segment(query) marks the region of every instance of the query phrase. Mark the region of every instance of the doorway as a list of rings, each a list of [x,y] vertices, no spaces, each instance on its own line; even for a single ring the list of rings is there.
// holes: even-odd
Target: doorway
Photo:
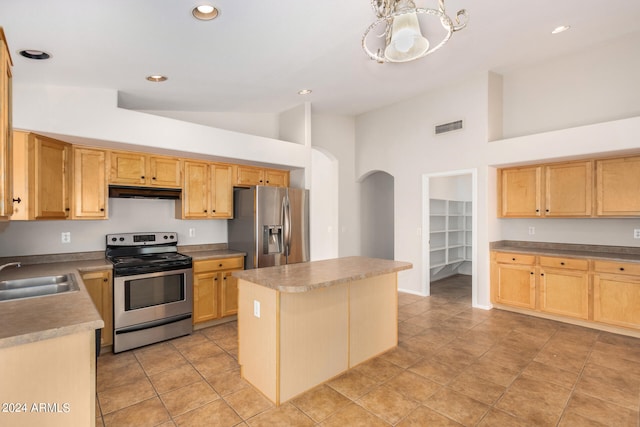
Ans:
[[[473,169],[423,175],[423,228],[422,239],[423,255],[422,290],[424,295],[431,295],[431,282],[459,275],[466,275],[471,277],[471,301],[473,306],[477,306],[477,233],[473,231],[477,229],[477,171]]]
[[[394,260],[394,177],[386,172],[377,171],[368,175],[362,180],[361,187],[361,256]]]

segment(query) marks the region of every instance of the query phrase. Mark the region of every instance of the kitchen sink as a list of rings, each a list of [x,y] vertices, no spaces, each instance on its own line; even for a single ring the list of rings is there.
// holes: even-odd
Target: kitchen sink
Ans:
[[[0,301],[30,298],[76,291],[80,290],[73,274],[58,275],[9,280],[0,281]]]

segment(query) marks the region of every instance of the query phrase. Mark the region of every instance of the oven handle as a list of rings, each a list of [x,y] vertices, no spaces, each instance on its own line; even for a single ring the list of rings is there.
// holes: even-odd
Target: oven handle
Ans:
[[[115,331],[116,334],[120,334],[134,332],[149,329],[155,327],[169,324],[188,319],[189,319],[193,316],[190,314],[186,314],[184,315],[176,316],[169,318],[162,319],[141,324],[116,330]]]

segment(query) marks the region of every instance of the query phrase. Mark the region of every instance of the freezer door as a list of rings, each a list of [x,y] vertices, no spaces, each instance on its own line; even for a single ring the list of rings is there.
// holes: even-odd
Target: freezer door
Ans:
[[[283,234],[286,238],[284,243],[285,251],[287,255],[287,263],[291,264],[302,262],[308,262],[310,258],[309,223],[309,190],[288,188],[288,209],[284,209],[289,213],[288,221],[284,221],[283,225],[285,229]]]
[[[255,188],[256,194],[256,218],[255,216],[256,243],[255,250],[257,263],[254,267],[259,268],[286,264],[286,260],[284,251],[283,230],[283,221],[284,209],[283,205],[286,195],[286,189],[278,187],[268,187],[258,186]]]

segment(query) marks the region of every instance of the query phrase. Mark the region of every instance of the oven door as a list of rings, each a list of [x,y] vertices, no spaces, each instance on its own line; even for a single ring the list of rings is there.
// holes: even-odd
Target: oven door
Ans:
[[[118,277],[114,277],[114,329],[118,329],[192,313],[193,305],[193,277],[192,268]]]

